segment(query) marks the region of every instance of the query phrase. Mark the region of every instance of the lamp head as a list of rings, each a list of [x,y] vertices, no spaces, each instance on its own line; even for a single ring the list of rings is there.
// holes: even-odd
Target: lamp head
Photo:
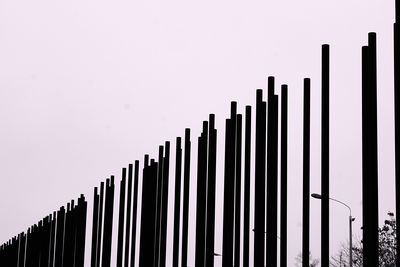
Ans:
[[[318,199],[322,199],[322,196],[319,194],[313,193],[310,195],[314,198]]]

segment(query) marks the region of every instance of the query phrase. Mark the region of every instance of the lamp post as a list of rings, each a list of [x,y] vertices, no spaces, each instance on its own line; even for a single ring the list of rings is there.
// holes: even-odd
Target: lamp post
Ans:
[[[356,219],[351,216],[351,210],[350,206],[349,206],[343,202],[336,199],[332,198],[329,197],[330,200],[334,201],[343,205],[348,208],[349,212],[349,257],[350,263],[349,261],[349,266],[352,267],[352,222]],[[319,194],[313,193],[310,195],[314,198],[318,199],[322,199],[322,196]]]

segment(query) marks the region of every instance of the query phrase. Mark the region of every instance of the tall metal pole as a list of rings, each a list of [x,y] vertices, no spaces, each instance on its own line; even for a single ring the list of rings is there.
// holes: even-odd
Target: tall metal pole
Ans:
[[[287,267],[287,128],[287,99],[288,89],[287,85],[282,85],[281,110],[281,221],[280,234],[281,240],[280,245],[280,251],[281,255],[280,260],[280,267]]]
[[[310,160],[310,79],[305,77],[304,82],[304,110],[303,117],[304,115],[303,124],[303,214],[302,251],[302,266],[305,267],[309,266],[309,247],[310,225]]]
[[[395,17],[396,17],[394,25],[394,93],[395,127],[395,175],[396,205],[396,214],[397,218],[400,213],[400,121],[399,123],[400,117],[400,28],[398,22],[400,19],[400,0],[395,0]],[[398,237],[400,234],[400,219],[397,219],[396,222],[396,233]],[[400,256],[396,257],[396,265],[400,267]],[[400,255],[400,250],[400,246],[396,246],[396,255]]]
[[[266,103],[262,99],[262,90],[258,89],[256,92],[256,122],[255,145],[255,171],[254,216],[254,262],[253,266],[258,267],[264,267],[264,240],[265,218],[265,171],[266,129]]]
[[[377,132],[377,83],[376,60],[376,33],[368,33],[368,46],[362,46],[362,170],[363,222],[363,263],[365,267],[374,266],[378,266],[379,259],[378,250],[379,246],[378,237],[378,169]]]
[[[322,47],[322,110],[321,114],[322,120],[321,143],[321,191],[322,195],[321,212],[321,266],[329,266],[329,45],[325,44]]]

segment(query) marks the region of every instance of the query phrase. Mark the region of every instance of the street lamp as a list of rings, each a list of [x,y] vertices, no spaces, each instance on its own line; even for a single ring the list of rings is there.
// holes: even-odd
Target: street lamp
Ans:
[[[349,209],[349,247],[350,248],[349,255],[350,261],[349,266],[352,267],[352,222],[356,219],[352,217],[351,213],[351,209],[348,205],[343,202],[336,199],[332,198],[329,197],[330,200],[334,201],[343,205]],[[318,199],[322,199],[322,196],[319,194],[313,193],[310,195],[314,198]]]

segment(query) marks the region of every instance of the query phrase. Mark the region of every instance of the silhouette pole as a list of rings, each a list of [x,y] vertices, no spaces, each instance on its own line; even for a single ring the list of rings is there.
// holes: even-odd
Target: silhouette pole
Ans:
[[[125,201],[125,197],[126,177],[126,168],[122,168],[122,178],[120,184],[120,190],[119,211],[118,231],[117,250],[117,267],[122,267],[123,259],[123,247],[124,239],[123,241],[124,227],[124,219]]]
[[[57,213],[57,226],[56,239],[55,260],[55,267],[61,267],[62,265],[63,256],[64,236],[64,227],[65,213],[65,209],[63,205]],[[31,244],[29,244],[29,240],[28,239],[27,248],[27,255],[26,262],[30,264],[31,261],[28,249]],[[30,236],[28,231],[28,235],[31,239],[33,235],[33,234],[32,231]]]
[[[100,196],[99,209],[98,222],[97,237],[96,256],[96,267],[102,266],[101,265],[100,260],[101,252],[101,248],[103,243],[102,240],[102,230],[104,218],[103,220],[104,199],[104,182],[101,182],[100,185]]]
[[[168,204],[168,196],[169,174],[169,168],[170,146],[170,142],[166,141],[168,142],[165,142],[165,156],[163,162],[163,176],[162,199],[162,208],[161,219],[160,254],[160,265],[161,267],[165,267],[166,253],[166,244],[167,226]]]
[[[288,89],[287,85],[282,85],[281,88],[281,143],[281,209],[280,242],[280,263],[281,267],[287,267],[287,99]]]
[[[174,218],[173,241],[173,267],[178,267],[179,255],[179,241],[180,215],[181,181],[181,173],[182,157],[181,138],[177,136],[176,143],[176,154],[175,177],[175,191],[174,214]]]
[[[114,203],[114,177],[112,174],[110,178],[106,180],[106,192],[105,201],[104,224],[104,235],[103,239],[102,258],[102,267],[110,267],[111,255],[112,230],[113,209]]]
[[[255,146],[255,185],[254,208],[254,267],[264,267],[264,241],[265,233],[264,235],[265,223],[265,168],[266,126],[266,103],[262,99],[262,90],[258,89],[256,92],[256,123]]]
[[[208,158],[207,191],[207,198],[206,231],[206,257],[205,261],[206,267],[214,267],[214,257],[215,225],[215,194],[216,172],[216,164],[217,142],[217,131],[215,128],[215,115],[210,113],[209,118],[209,137]]]
[[[240,262],[240,236],[241,204],[241,160],[242,148],[241,150],[242,144],[242,115],[238,113],[236,120],[236,147],[235,172],[236,170],[235,177],[235,216],[234,235],[235,239],[234,246],[234,266],[239,266]]]
[[[244,202],[243,215],[244,219],[243,224],[243,267],[249,267],[249,237],[250,229],[249,225],[250,221],[250,179],[251,147],[251,106],[246,106],[245,111],[245,145],[244,168]]]
[[[235,171],[235,139],[237,111],[237,102],[231,102],[231,114],[230,119],[226,119],[225,154],[225,162],[224,185],[223,227],[222,261],[222,267],[229,267],[233,266],[233,254],[234,246],[233,248],[234,222],[234,193]]]
[[[128,174],[127,195],[127,203],[126,214],[125,239],[125,245],[123,249],[124,251],[123,255],[124,261],[124,265],[122,266],[128,267],[129,265],[129,259],[130,239],[130,232],[131,222],[132,194],[132,183],[133,169],[133,165],[129,163],[128,168]]]
[[[198,139],[198,157],[197,180],[197,191],[196,214],[196,228],[195,267],[204,267],[205,263],[205,251],[206,217],[206,194],[207,186],[206,188],[207,172],[207,165],[208,129],[208,122],[204,120],[203,125],[203,129],[201,135]]]
[[[303,132],[303,220],[302,253],[302,267],[309,267],[309,246],[310,224],[310,159],[310,79],[306,78],[304,81],[304,93]]]
[[[132,236],[131,241],[132,239],[131,252],[131,265],[129,266],[133,266],[135,265],[136,245],[136,227],[138,219],[137,220],[137,215],[138,189],[139,169],[139,160],[135,160],[134,175],[134,188],[132,218]]]
[[[189,205],[189,200],[190,178],[190,154],[191,148],[190,133],[190,129],[186,128],[185,131],[185,142],[184,165],[184,176],[183,197],[182,230],[182,253],[181,266],[186,267],[187,265],[188,229],[188,225]]]
[[[156,211],[157,179],[157,171],[158,165],[152,158],[149,165],[149,156],[145,155],[144,165],[143,172],[142,195],[141,224],[140,231],[141,231],[140,235],[139,266],[142,267],[154,266],[155,240],[155,231],[156,225],[155,221],[156,217]]]
[[[96,186],[94,189],[94,197],[93,212],[92,231],[92,238],[91,257],[91,267],[94,267],[98,265],[96,265],[97,245],[98,225],[99,201],[99,198],[98,189]]]
[[[162,197],[163,175],[163,159],[164,147],[160,145],[159,147],[158,162],[157,178],[156,197],[156,206],[155,213],[156,211],[155,226],[155,230],[154,253],[154,260],[153,265],[154,267],[158,267],[160,262],[159,260],[160,254],[160,236],[161,224],[162,202]]]
[[[83,194],[82,193],[79,199],[78,198],[77,215],[76,235],[75,258],[75,266],[78,267],[83,267],[84,265],[85,250],[86,232],[86,227],[87,207],[87,203]],[[50,254],[52,250],[50,247]],[[50,258],[53,257],[51,253]]]
[[[322,195],[321,206],[321,266],[329,266],[329,45],[325,44],[322,47],[322,89],[321,126],[322,126],[321,133],[321,191]]]
[[[377,143],[377,84],[376,61],[376,33],[368,33],[368,46],[362,46],[362,163],[363,169],[362,174],[363,178],[362,182],[363,208],[363,265],[367,267],[372,266],[378,266],[379,262],[378,247],[378,166]]]
[[[396,187],[395,185],[396,191],[396,236],[400,236],[400,221],[399,217],[400,211],[400,28],[398,22],[400,19],[400,1],[396,0],[395,5],[395,17],[396,17],[394,25],[394,107],[395,115],[394,113],[395,123],[395,155]],[[396,256],[396,266],[400,266],[400,256]],[[396,255],[400,255],[400,247],[399,244],[396,248]]]
[[[278,139],[278,101],[277,97],[274,93],[275,80],[272,76],[268,78],[268,128],[267,143],[268,141],[267,150],[267,209],[266,232],[266,261],[267,265],[272,267],[277,266],[277,192],[278,188],[277,183],[277,161]]]

